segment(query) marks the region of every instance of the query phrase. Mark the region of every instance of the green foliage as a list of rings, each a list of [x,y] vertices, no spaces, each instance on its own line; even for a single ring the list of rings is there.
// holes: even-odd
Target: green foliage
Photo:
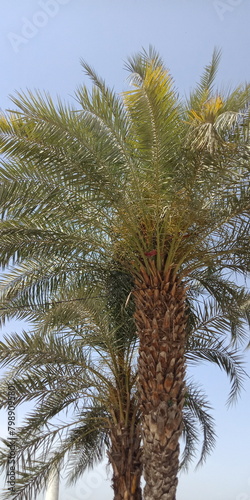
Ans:
[[[77,107],[58,101],[55,105],[49,95],[40,93],[17,94],[12,100],[16,109],[0,118],[0,145],[2,153],[2,166],[0,170],[0,198],[1,222],[0,264],[11,269],[3,279],[2,292],[3,307],[22,297],[24,303],[42,303],[53,300],[53,294],[62,288],[70,288],[72,281],[99,280],[101,275],[111,269],[130,274],[132,282],[134,276],[139,276],[142,264],[150,273],[148,253],[153,251],[158,271],[166,270],[171,264],[189,283],[191,291],[201,279],[204,293],[214,294],[210,282],[219,273],[236,273],[246,276],[249,270],[249,153],[248,137],[249,119],[248,105],[250,93],[249,86],[239,87],[226,95],[214,89],[213,85],[219,59],[218,51],[214,52],[211,64],[207,66],[199,84],[185,105],[180,101],[170,76],[158,54],[151,47],[149,53],[143,52],[131,58],[127,63],[132,89],[117,96],[84,61],[82,66],[93,82],[92,91],[82,85],[76,92]]]
[[[36,410],[27,418],[26,427],[19,431],[18,461],[28,463],[20,485],[30,496],[47,478],[43,459],[46,454],[50,465],[59,464],[68,453],[73,457],[72,479],[76,478],[87,465],[100,458],[107,440],[110,419],[125,418],[121,396],[117,397],[124,376],[130,394],[134,394],[136,371],[133,359],[136,346],[132,296],[135,278],[143,280],[143,272],[152,273],[151,259],[155,261],[157,271],[163,275],[171,266],[187,286],[188,329],[186,361],[201,359],[215,363],[227,373],[231,380],[230,400],[237,395],[244,373],[236,352],[237,342],[245,341],[245,326],[250,319],[250,298],[245,286],[235,284],[234,277],[246,278],[250,270],[249,247],[249,159],[249,85],[241,86],[227,93],[215,89],[214,84],[220,53],[215,50],[211,63],[207,65],[199,83],[186,102],[180,100],[170,75],[156,51],[151,48],[128,59],[131,89],[117,96],[85,61],[82,66],[94,85],[90,91],[84,84],[76,91],[76,105],[68,105],[59,100],[55,104],[49,95],[38,92],[18,93],[12,100],[15,109],[0,117],[0,147],[2,155],[0,173],[0,265],[5,269],[0,288],[0,321],[15,317],[32,320],[38,329],[33,335],[14,336],[1,344],[1,361],[11,367],[8,376],[15,378],[19,401],[37,399]],[[194,388],[187,399],[189,414],[203,426],[204,445],[202,455],[212,446],[211,421],[206,415],[206,400]],[[72,423],[53,426],[48,421],[71,405],[76,409]],[[192,426],[186,421],[184,430],[187,445],[184,457],[193,456],[195,441]],[[59,434],[72,425],[72,429],[59,447],[50,452]],[[41,447],[36,463],[29,457]],[[118,402],[117,412],[110,412],[114,401]],[[3,388],[2,404],[6,395]],[[199,400],[203,410],[198,409]]]

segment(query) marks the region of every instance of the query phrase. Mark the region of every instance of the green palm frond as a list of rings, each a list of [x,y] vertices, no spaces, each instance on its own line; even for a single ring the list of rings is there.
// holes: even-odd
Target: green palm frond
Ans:
[[[190,109],[199,110],[201,105],[209,99],[210,99],[213,91],[214,83],[215,79],[218,69],[219,62],[221,57],[221,52],[217,47],[213,53],[211,62],[205,68],[200,80],[200,82],[195,90],[191,93],[189,103]]]
[[[203,361],[208,361],[215,364],[226,373],[229,378],[231,385],[230,392],[228,398],[228,405],[236,401],[244,385],[247,374],[244,368],[244,360],[242,355],[239,355],[238,351],[234,350],[229,346],[225,346],[223,342],[219,342],[215,340],[210,340],[210,345],[204,340],[199,340],[199,341],[190,346],[190,351],[187,352],[186,356],[190,364],[199,364]]]
[[[216,436],[214,428],[215,424],[214,420],[210,413],[212,409],[204,394],[197,386],[190,382],[187,384],[187,391],[183,414],[183,425],[184,423],[183,435],[185,444],[180,465],[180,468],[187,470],[190,462],[192,461],[197,453],[197,449],[196,448],[200,441],[199,436],[201,430],[202,435],[202,445],[200,453],[200,458],[198,462],[197,467],[203,464],[208,456],[214,450]]]
[[[86,415],[83,424],[73,429],[69,435],[68,440],[71,444],[67,469],[68,469],[68,482],[71,484],[76,482],[84,472],[85,470],[93,467],[104,458],[104,452],[109,440],[108,435],[108,429],[104,427],[105,420],[101,414],[105,414],[105,408],[99,407],[96,404]]]
[[[216,335],[217,332],[224,336],[230,335],[231,339],[235,346],[245,342],[247,336],[246,327],[249,323],[249,293],[244,286],[240,286],[225,277],[225,268],[220,272],[218,269],[214,270],[209,268],[203,273],[197,273],[197,288],[199,292],[200,306],[198,301],[192,313],[201,321],[200,326],[194,318],[193,329],[197,331],[201,329],[201,336],[207,332],[210,335]]]

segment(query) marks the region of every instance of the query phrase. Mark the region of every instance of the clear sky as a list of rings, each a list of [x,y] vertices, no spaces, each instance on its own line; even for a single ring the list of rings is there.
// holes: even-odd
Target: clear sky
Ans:
[[[80,65],[80,58],[86,59],[117,91],[125,90],[127,84],[124,62],[128,56],[152,44],[161,54],[170,70],[181,95],[188,93],[197,80],[203,68],[209,62],[214,46],[222,48],[222,59],[217,83],[223,82],[226,87],[250,80],[249,48],[250,42],[250,1],[244,0],[1,0],[0,31],[1,74],[0,85],[0,108],[5,109],[11,106],[7,96],[17,90],[34,89],[47,90],[54,96],[58,95],[66,99],[71,99],[75,89],[85,78]],[[246,500],[250,500],[250,456],[249,452],[250,382],[245,384],[246,389],[237,405],[227,411],[225,404],[229,387],[224,376],[217,369],[205,366],[194,371],[195,380],[202,382],[214,407],[218,436],[216,449],[203,468],[181,475],[177,500]],[[105,465],[88,475],[72,489],[61,488],[60,500],[112,500],[112,494],[105,476]],[[12,331],[21,329],[18,323],[11,326]],[[250,374],[250,357],[248,352],[248,369]],[[6,417],[3,411],[1,417],[3,421]]]

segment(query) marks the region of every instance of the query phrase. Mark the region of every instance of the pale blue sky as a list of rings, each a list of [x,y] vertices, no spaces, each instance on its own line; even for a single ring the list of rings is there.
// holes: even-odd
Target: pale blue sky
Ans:
[[[0,33],[1,72],[0,87],[0,106],[3,110],[11,105],[8,96],[16,90],[43,89],[70,100],[75,89],[85,78],[79,62],[80,58],[87,60],[118,92],[126,87],[126,73],[123,68],[126,57],[150,44],[154,45],[161,54],[173,76],[180,94],[188,93],[197,80],[205,64],[209,62],[214,46],[222,48],[222,59],[217,83],[223,82],[227,86],[250,80],[249,48],[250,36],[250,2],[245,0],[22,0],[1,0]],[[215,408],[214,415],[216,419],[218,439],[216,449],[204,467],[195,472],[181,475],[177,500],[250,500],[249,434],[250,406],[249,402],[250,386],[249,381],[239,403],[228,411],[225,406],[228,383],[218,369],[204,367],[195,371],[195,378],[202,382]],[[102,468],[93,475],[87,476],[71,490],[61,489],[60,500],[110,500],[112,496]],[[18,329],[21,325],[15,324],[11,330]],[[250,357],[248,353],[248,364],[250,373]],[[6,415],[0,413],[4,422]]]

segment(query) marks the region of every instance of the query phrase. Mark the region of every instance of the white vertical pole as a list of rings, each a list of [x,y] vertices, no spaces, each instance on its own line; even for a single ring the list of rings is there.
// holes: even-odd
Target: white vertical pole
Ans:
[[[46,493],[45,500],[59,500],[59,470],[53,470],[55,469],[51,470],[48,484],[48,488]]]

